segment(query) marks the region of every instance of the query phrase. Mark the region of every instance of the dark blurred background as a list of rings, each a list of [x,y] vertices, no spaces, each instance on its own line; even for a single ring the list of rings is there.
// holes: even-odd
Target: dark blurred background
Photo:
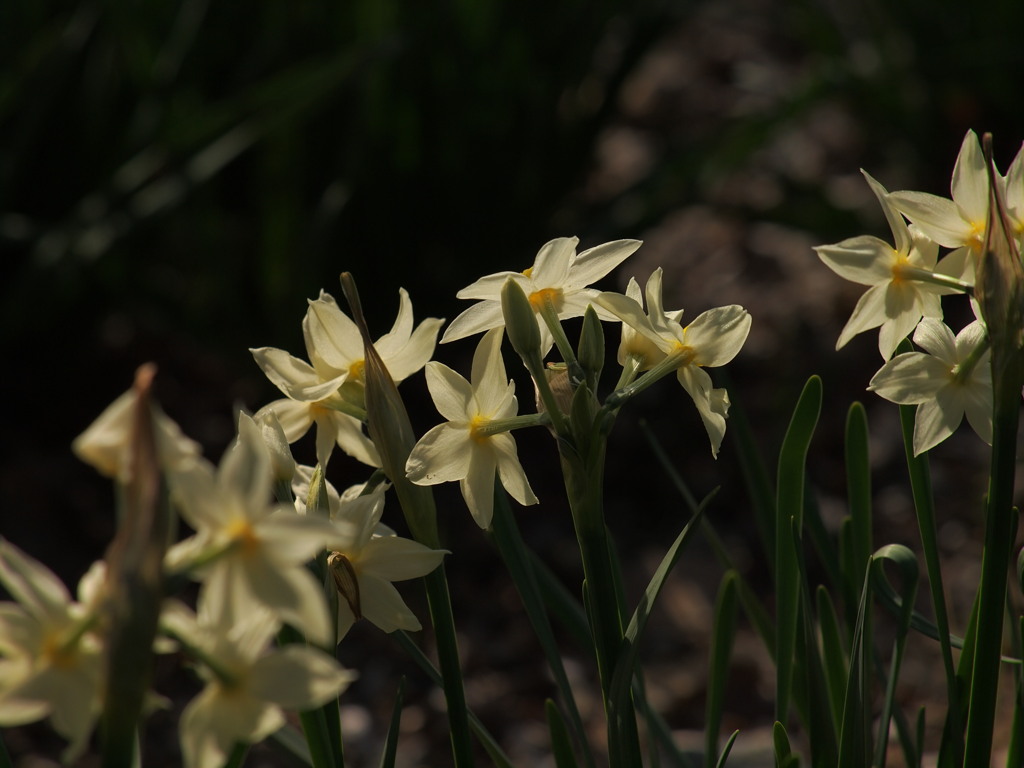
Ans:
[[[163,408],[216,459],[232,435],[232,408],[255,409],[279,395],[255,366],[246,348],[273,345],[304,357],[300,327],[307,300],[323,288],[339,296],[338,273],[354,272],[375,331],[382,334],[394,319],[399,285],[410,290],[417,316],[453,317],[466,306],[454,293],[485,273],[529,267],[540,244],[554,236],[577,235],[583,248],[621,237],[644,239],[644,247],[601,287],[621,290],[631,274],[643,284],[656,265],[665,269],[666,306],[685,307],[690,318],[712,306],[740,302],[754,315],[751,338],[729,371],[733,401],[745,411],[770,465],[801,385],[815,371],[825,379],[826,403],[811,472],[826,519],[842,514],[841,432],[846,409],[880,365],[873,333],[835,353],[834,342],[862,288],[844,283],[817,260],[810,247],[866,232],[890,237],[859,167],[890,187],[947,194],[953,162],[967,128],[995,133],[997,160],[1004,170],[1024,139],[1024,5],[1017,0],[858,2],[819,0],[566,0],[551,2],[351,0],[347,2],[155,0],[145,3],[8,0],[0,7],[0,254],[3,262],[0,477],[1,533],[74,581],[102,551],[112,530],[112,492],[70,454],[69,442],[129,385],[138,364],[155,360]],[[728,434],[720,459],[713,463],[696,411],[675,384],[666,382],[625,415],[609,458],[609,524],[633,563],[679,529],[685,514],[669,483],[654,470],[634,419],[647,417],[698,493],[726,485],[711,513],[757,579],[759,557]],[[497,663],[489,638],[516,599],[491,571],[492,553],[448,488],[452,579],[507,595],[484,608],[469,585],[461,600],[469,666],[514,668],[518,640]],[[520,513],[533,544],[571,579],[576,557],[549,439],[525,435],[519,448],[542,505]],[[900,473],[894,409],[870,399],[880,515],[913,545],[913,520]],[[701,617],[719,574],[698,551],[679,583],[677,638],[665,640],[679,667],[703,665]],[[984,469],[973,434],[951,440],[938,488],[975,502]],[[663,701],[672,725],[686,729],[701,686],[691,680]],[[402,386],[420,430],[437,422],[419,376]],[[978,518],[972,508],[952,516],[951,551],[970,539]],[[437,358],[466,372],[473,341],[438,348]],[[333,479],[340,487],[362,480],[362,469],[340,462]],[[527,380],[515,372],[524,406],[532,400]],[[356,633],[372,649],[379,637]]]

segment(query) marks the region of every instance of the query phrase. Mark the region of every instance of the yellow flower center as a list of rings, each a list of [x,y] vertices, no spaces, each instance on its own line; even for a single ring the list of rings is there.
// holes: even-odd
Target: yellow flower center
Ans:
[[[357,381],[362,382],[364,377],[365,363],[364,359],[355,360],[349,367],[348,372],[348,379],[351,381]]]
[[[250,522],[244,518],[238,517],[227,526],[226,532],[233,544],[243,556],[251,556],[257,552],[261,546],[261,541],[254,531]]]
[[[490,420],[479,414],[472,418],[469,424],[469,435],[472,440],[478,443],[482,443],[488,440],[490,436],[482,431],[482,428],[488,424]]]
[[[891,269],[892,275],[892,283],[898,286],[908,279],[905,275],[905,268],[909,266],[909,258],[894,251],[895,259]]]
[[[985,235],[987,223],[983,222],[972,221],[967,243],[974,253],[980,253],[984,246]]]
[[[559,288],[546,288],[534,292],[529,295],[529,301],[535,312],[539,311],[546,303],[550,302],[556,312],[560,311],[563,297],[563,291]]]
[[[43,641],[41,656],[49,666],[59,669],[69,669],[74,667],[78,660],[77,645],[73,643],[69,644],[65,642],[60,633],[53,631],[46,634]]]
[[[697,355],[697,350],[690,346],[682,343],[677,342],[672,353],[679,361],[679,367],[693,363]]]

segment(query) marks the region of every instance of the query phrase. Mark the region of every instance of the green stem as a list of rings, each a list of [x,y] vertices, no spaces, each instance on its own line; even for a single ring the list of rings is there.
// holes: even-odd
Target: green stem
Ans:
[[[947,712],[949,743],[953,753],[951,757],[958,764],[963,758],[963,730],[959,697],[959,690],[953,658],[938,544],[934,505],[929,462],[927,454],[914,456],[913,439],[916,414],[916,406],[901,405],[899,409],[907,463],[915,509],[926,566],[947,688]]]
[[[988,766],[990,761],[1003,634],[1003,620],[1014,527],[1014,513],[1013,500],[1021,386],[1024,375],[1019,355],[1006,354],[1000,345],[993,345],[994,429],[981,577],[978,602],[979,606],[976,646],[974,657],[965,750],[964,766]]]

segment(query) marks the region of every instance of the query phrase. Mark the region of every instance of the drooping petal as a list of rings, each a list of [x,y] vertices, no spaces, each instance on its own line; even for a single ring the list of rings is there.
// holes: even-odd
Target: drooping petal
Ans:
[[[686,365],[677,370],[677,377],[684,389],[689,393],[697,408],[710,440],[713,457],[717,457],[726,429],[726,419],[729,403],[726,390],[713,388],[710,377],[703,369],[693,365]]]
[[[430,485],[462,479],[468,471],[472,454],[472,441],[468,434],[468,430],[445,423],[432,428],[418,441],[411,452],[406,465],[407,477],[414,483],[420,485]]]
[[[522,505],[527,506],[538,503],[538,499],[532,490],[518,457],[514,439],[510,433],[503,433],[492,436],[490,443],[496,457],[498,474],[502,484],[506,491]]]
[[[889,360],[899,343],[913,331],[921,319],[922,315],[918,293],[914,285],[903,282],[891,282],[886,285],[885,296],[885,310],[886,319],[880,328],[878,347],[883,359]]]
[[[493,514],[493,499],[496,464],[494,455],[491,451],[478,448],[471,453],[469,464],[466,473],[460,481],[460,489],[468,508],[477,524],[484,529],[489,527]]]
[[[360,600],[364,618],[372,623],[386,633],[401,629],[408,631],[418,631],[421,627],[420,622],[404,602],[396,588],[389,582],[370,575],[360,579]]]
[[[372,441],[363,431],[362,421],[352,416],[330,409],[320,415],[317,420],[318,430],[318,461],[322,447],[320,443],[319,431],[321,427],[325,428],[325,440],[331,439],[331,433],[335,443],[343,450],[345,454],[369,466],[380,467],[381,461],[378,451]],[[329,422],[331,428],[326,428]]]
[[[651,341],[657,348],[663,351],[668,351],[674,344],[675,339],[665,339],[656,331],[642,306],[636,301],[623,295],[611,292],[605,292],[598,295],[594,301],[594,305],[603,307],[621,320],[635,331]]]
[[[914,438],[914,455],[919,455],[929,450],[943,441],[953,433],[963,419],[964,411],[962,403],[958,402],[959,398],[953,389],[947,387],[936,393],[934,397],[918,405],[915,421]]]
[[[836,344],[836,350],[842,349],[853,337],[862,332],[879,326],[886,321],[885,307],[887,283],[880,283],[869,288],[859,299],[850,317],[841,332]]]
[[[968,421],[975,432],[986,444],[991,445],[993,437],[993,398],[991,382],[973,382],[965,387],[962,393],[965,411]]]
[[[294,443],[306,434],[313,421],[310,403],[286,399],[280,399],[272,402],[257,411],[255,417],[258,421],[266,417],[267,412],[273,412],[280,424],[289,443]]]
[[[305,567],[281,568],[269,567],[267,560],[253,560],[244,562],[249,595],[232,595],[236,608],[236,615],[244,615],[244,608],[239,604],[258,602],[271,610],[283,621],[304,633],[309,640],[324,647],[330,640],[330,622],[325,598],[321,586]]]

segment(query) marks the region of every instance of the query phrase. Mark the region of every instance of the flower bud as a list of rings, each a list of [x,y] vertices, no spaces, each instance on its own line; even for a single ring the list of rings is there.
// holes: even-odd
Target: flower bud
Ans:
[[[599,318],[592,305],[588,305],[584,315],[583,323],[578,346],[578,361],[592,387],[597,383],[604,365],[605,355],[605,345],[604,332]]]
[[[501,293],[501,303],[507,335],[515,351],[526,361],[539,354],[541,345],[540,332],[534,310],[522,287],[510,277],[503,287]]]

